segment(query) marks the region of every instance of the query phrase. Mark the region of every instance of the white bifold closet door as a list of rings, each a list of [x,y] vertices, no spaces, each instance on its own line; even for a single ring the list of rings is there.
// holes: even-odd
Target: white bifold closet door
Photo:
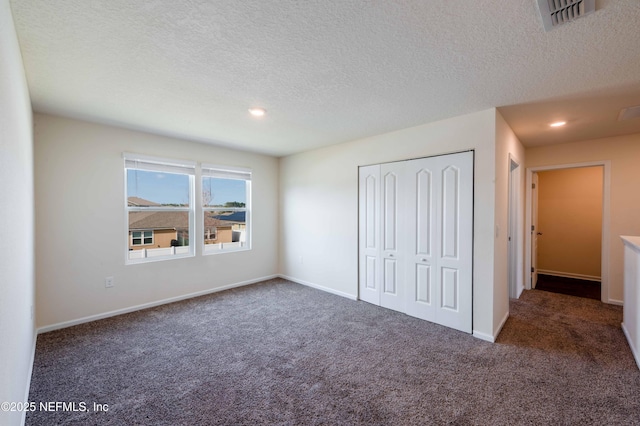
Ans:
[[[361,167],[359,173],[359,244],[360,248],[359,293],[362,300],[466,332],[472,332],[472,247],[473,197],[473,152],[448,155]]]

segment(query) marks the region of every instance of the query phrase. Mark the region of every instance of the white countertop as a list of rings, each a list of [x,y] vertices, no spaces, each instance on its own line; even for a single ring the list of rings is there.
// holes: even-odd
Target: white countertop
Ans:
[[[621,236],[621,238],[625,244],[626,245],[640,252],[640,236]]]

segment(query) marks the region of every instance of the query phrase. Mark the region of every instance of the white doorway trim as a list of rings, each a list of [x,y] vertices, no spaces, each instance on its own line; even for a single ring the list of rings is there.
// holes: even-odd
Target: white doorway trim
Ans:
[[[525,238],[525,267],[524,271],[527,278],[525,281],[525,289],[531,289],[531,258],[532,254],[531,245],[532,205],[532,183],[533,173],[541,171],[563,169],[577,168],[599,166],[603,167],[602,243],[601,252],[601,301],[607,303],[621,305],[621,301],[609,299],[609,268],[610,224],[610,197],[611,165],[610,160],[590,162],[565,164],[559,165],[530,167],[526,169],[526,197],[525,226],[524,230]]]
[[[524,288],[523,281],[523,256],[521,232],[523,228],[521,211],[522,195],[521,167],[519,161],[513,157],[511,153],[509,155],[509,170],[508,221],[508,268],[509,297],[515,299],[519,298]]]

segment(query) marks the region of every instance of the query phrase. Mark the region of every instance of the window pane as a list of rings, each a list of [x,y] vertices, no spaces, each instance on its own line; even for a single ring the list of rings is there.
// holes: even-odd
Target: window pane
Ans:
[[[144,262],[153,258],[159,260],[167,258],[191,256],[195,255],[194,245],[189,235],[195,228],[193,221],[194,215],[193,191],[196,163],[188,161],[164,159],[141,156],[139,158],[132,154],[124,154],[125,161],[126,185],[125,192],[128,220],[128,240],[126,244],[128,263]]]
[[[183,211],[137,211],[135,212],[129,212],[129,233],[133,236],[130,250],[139,250],[144,248],[156,250],[160,253],[167,252],[167,250],[159,250],[174,247],[181,247],[189,245],[189,212]]]
[[[247,190],[246,189],[246,181],[242,180],[206,177],[202,178],[203,206],[208,207],[221,207],[242,208],[246,207]]]
[[[189,206],[189,175],[163,172],[157,172],[134,169],[127,169],[127,196],[128,206],[135,207],[181,206]]]
[[[211,252],[238,249],[248,247],[247,242],[247,236],[248,230],[246,220],[246,210],[236,211],[213,210],[204,212],[205,246],[205,252],[209,253]]]

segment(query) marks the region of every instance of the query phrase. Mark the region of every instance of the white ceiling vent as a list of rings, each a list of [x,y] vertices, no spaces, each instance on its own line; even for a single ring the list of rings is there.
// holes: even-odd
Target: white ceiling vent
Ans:
[[[545,30],[548,31],[561,25],[582,17],[587,15],[595,11],[595,0],[538,0],[539,7]]]
[[[629,107],[628,107],[621,110],[618,119],[620,121],[628,120],[638,118],[640,118],[640,105],[637,106]]]

